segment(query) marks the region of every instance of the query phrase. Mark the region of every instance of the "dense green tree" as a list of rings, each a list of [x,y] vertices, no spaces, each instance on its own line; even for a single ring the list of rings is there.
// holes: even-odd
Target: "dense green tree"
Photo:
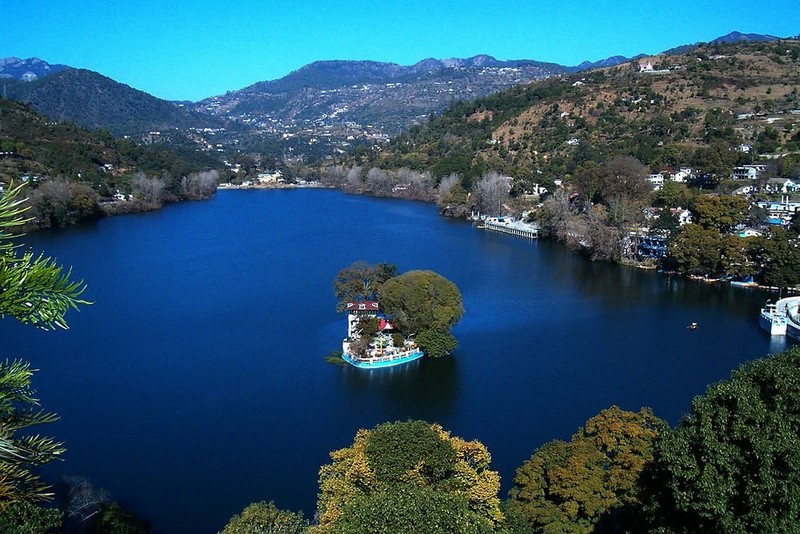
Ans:
[[[702,276],[719,274],[722,270],[720,263],[720,254],[722,238],[718,231],[711,229],[706,229],[696,224],[687,224],[682,227],[677,234],[670,242],[668,246],[668,255],[665,261],[666,265],[682,274]]]
[[[720,232],[728,232],[734,227],[746,221],[748,217],[748,202],[744,197],[733,195],[700,195],[694,199],[691,208],[695,222],[706,228],[713,228]]]
[[[419,333],[416,338],[417,343],[428,357],[436,358],[445,356],[453,353],[458,346],[458,342],[451,332],[445,330],[429,329]]]
[[[740,534],[796,532],[800,523],[800,383],[800,349],[794,347],[784,353],[744,364],[726,380],[710,386],[704,395],[694,399],[691,410],[672,433],[667,434],[657,443],[654,461],[646,476],[647,512],[654,521],[653,531],[681,533],[707,532]]]
[[[391,318],[395,327],[407,336],[417,334],[417,340],[424,351],[427,347],[421,342],[426,340],[431,341],[429,356],[442,356],[442,350],[452,345],[452,341],[441,335],[449,334],[451,329],[460,319],[464,312],[459,289],[451,282],[434,271],[411,271],[390,279],[380,286],[378,296],[381,307]]]
[[[372,265],[364,261],[358,261],[338,272],[334,282],[334,293],[337,300],[337,311],[343,311],[347,302],[362,300],[372,300],[376,299],[380,286],[389,279],[395,276],[397,271],[396,265],[384,263]]]
[[[773,229],[767,235],[753,239],[751,247],[751,254],[759,267],[758,279],[765,285],[777,287],[781,289],[800,285],[800,244],[800,239],[792,232],[781,229]]]
[[[0,511],[0,534],[47,534],[57,532],[62,524],[62,513],[56,509],[46,508],[27,502],[16,502],[3,507]]]
[[[680,207],[685,208],[689,206],[693,196],[692,193],[686,185],[681,183],[675,182],[671,180],[665,180],[663,187],[653,194],[653,200],[652,204],[657,207],[678,208]]]
[[[469,504],[465,496],[454,493],[445,493],[429,487],[408,485],[401,485],[382,492],[359,496],[352,503],[340,521],[331,527],[329,531],[333,534],[487,534],[494,532],[492,523],[475,515],[469,508]]]
[[[669,428],[648,409],[632,412],[624,411],[615,406],[600,412],[572,437],[571,442],[555,441],[543,445],[516,472],[508,508],[523,516],[533,529],[547,534],[586,533],[595,532],[599,522],[621,524],[629,518],[619,516],[624,508],[637,506],[639,502],[638,476],[652,458],[654,441]]]
[[[90,534],[150,534],[151,530],[149,523],[136,516],[121,506],[119,503],[113,502],[109,503],[102,503],[99,508],[97,514],[91,517],[91,522],[88,530]]]
[[[318,534],[334,532],[362,533],[385,532],[428,532],[421,526],[430,522],[432,532],[445,532],[448,527],[444,520],[453,521],[452,532],[488,532],[503,519],[497,494],[499,490],[499,476],[488,468],[492,458],[481,443],[453,437],[439,426],[419,421],[384,423],[372,430],[359,430],[352,446],[331,453],[332,463],[321,468],[317,515],[319,524],[311,530]]]
[[[713,178],[713,183],[719,183],[719,181],[730,177],[734,166],[736,162],[737,153],[733,145],[728,142],[717,139],[712,142],[708,145],[697,149],[693,163],[695,167],[709,173]]]
[[[303,517],[302,513],[297,513],[278,509],[274,503],[261,501],[247,506],[241,513],[232,517],[220,534],[301,534],[307,531],[309,524]]]
[[[43,329],[66,328],[65,312],[87,302],[79,299],[84,287],[83,283],[69,281],[70,274],[52,260],[42,255],[36,256],[30,251],[20,255],[16,253],[19,247],[11,242],[13,230],[24,223],[20,186],[11,186],[0,195],[0,319],[8,316]],[[32,472],[32,468],[57,458],[64,450],[61,444],[49,438],[36,435],[21,436],[20,432],[32,426],[57,420],[55,415],[33,408],[39,404],[30,385],[32,371],[29,364],[19,361],[6,361],[0,364],[0,510],[11,503],[25,501],[30,502],[50,498],[49,488]]]

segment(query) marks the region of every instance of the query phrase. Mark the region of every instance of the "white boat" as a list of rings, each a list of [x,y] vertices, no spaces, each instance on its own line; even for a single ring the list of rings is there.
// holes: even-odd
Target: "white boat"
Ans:
[[[785,311],[779,311],[777,305],[773,303],[768,303],[761,310],[759,320],[759,325],[773,336],[782,335],[786,335],[787,331],[787,317]]]

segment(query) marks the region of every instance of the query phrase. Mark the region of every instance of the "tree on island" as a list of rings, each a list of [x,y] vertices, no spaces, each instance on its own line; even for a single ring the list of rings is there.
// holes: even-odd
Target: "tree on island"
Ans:
[[[379,286],[397,274],[397,268],[395,264],[382,263],[371,265],[364,261],[358,261],[345,268],[340,270],[334,281],[334,293],[337,300],[337,311],[343,311],[347,303],[362,300],[376,300]]]
[[[337,299],[337,311],[344,311],[348,302],[363,300],[378,300],[381,310],[390,320],[397,333],[404,338],[414,337],[416,342],[428,357],[439,357],[447,355],[455,350],[457,343],[450,331],[464,314],[461,295],[456,285],[434,271],[412,271],[396,276],[397,268],[394,264],[380,263],[374,266],[360,260],[339,271],[334,281],[334,292]],[[366,349],[371,337],[377,330],[378,322],[365,317],[360,320],[360,338],[352,344],[353,349]]]
[[[440,357],[452,353],[458,344],[451,332],[452,327],[460,320],[464,311],[460,292],[454,284],[434,271],[418,271],[408,272],[388,280],[379,287],[378,297],[382,310],[390,317],[395,327],[406,337],[416,334],[416,341],[428,357]]]
[[[27,362],[7,360],[0,364],[0,513],[6,522],[13,520],[7,514],[23,515],[32,518],[38,514],[30,512],[28,504],[53,498],[49,489],[32,470],[37,466],[58,458],[64,451],[62,444],[50,438],[37,435],[18,435],[30,426],[56,421],[56,415],[34,408],[39,405],[30,384],[33,371]],[[50,258],[28,251],[17,255],[18,246],[11,241],[18,236],[10,232],[25,223],[23,201],[18,198],[22,186],[11,186],[0,195],[0,318],[10,317],[42,329],[68,328],[63,316],[67,311],[89,303],[79,298],[86,286],[81,282],[70,281],[71,272],[60,267]]]

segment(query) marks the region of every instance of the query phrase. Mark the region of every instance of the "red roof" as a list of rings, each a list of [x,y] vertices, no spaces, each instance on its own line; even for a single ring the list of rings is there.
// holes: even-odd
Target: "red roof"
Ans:
[[[378,312],[379,310],[379,306],[378,302],[374,301],[358,301],[356,302],[350,302],[346,303],[346,311],[351,312],[361,311]]]

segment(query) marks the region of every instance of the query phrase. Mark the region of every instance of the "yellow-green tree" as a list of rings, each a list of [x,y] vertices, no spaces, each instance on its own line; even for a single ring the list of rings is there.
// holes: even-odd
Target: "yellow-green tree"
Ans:
[[[274,503],[261,501],[249,505],[239,514],[233,516],[220,534],[301,534],[307,530],[308,522],[303,517],[302,513],[297,513],[278,509]]]
[[[450,330],[461,318],[464,312],[461,295],[456,285],[439,274],[428,270],[414,270],[389,279],[381,285],[378,291],[378,297],[382,310],[391,318],[394,325],[405,335],[417,334],[417,341],[428,357],[437,357],[446,355],[452,352],[457,344]]]
[[[517,471],[510,494],[509,509],[523,516],[534,530],[549,534],[583,534],[593,532],[600,521],[610,520],[616,511],[639,504],[638,477],[647,463],[652,460],[654,440],[669,427],[648,409],[631,412],[612,406],[593,417],[567,442],[557,440],[543,445]]]
[[[384,423],[371,430],[358,430],[352,447],[331,452],[332,463],[321,467],[317,514],[319,525],[312,530],[317,534],[330,533],[420,532],[423,525],[434,517],[440,516],[425,532],[488,532],[503,519],[498,496],[500,475],[488,468],[492,457],[480,442],[453,437],[438,425],[417,421]],[[460,519],[436,527],[435,523],[457,511]]]

